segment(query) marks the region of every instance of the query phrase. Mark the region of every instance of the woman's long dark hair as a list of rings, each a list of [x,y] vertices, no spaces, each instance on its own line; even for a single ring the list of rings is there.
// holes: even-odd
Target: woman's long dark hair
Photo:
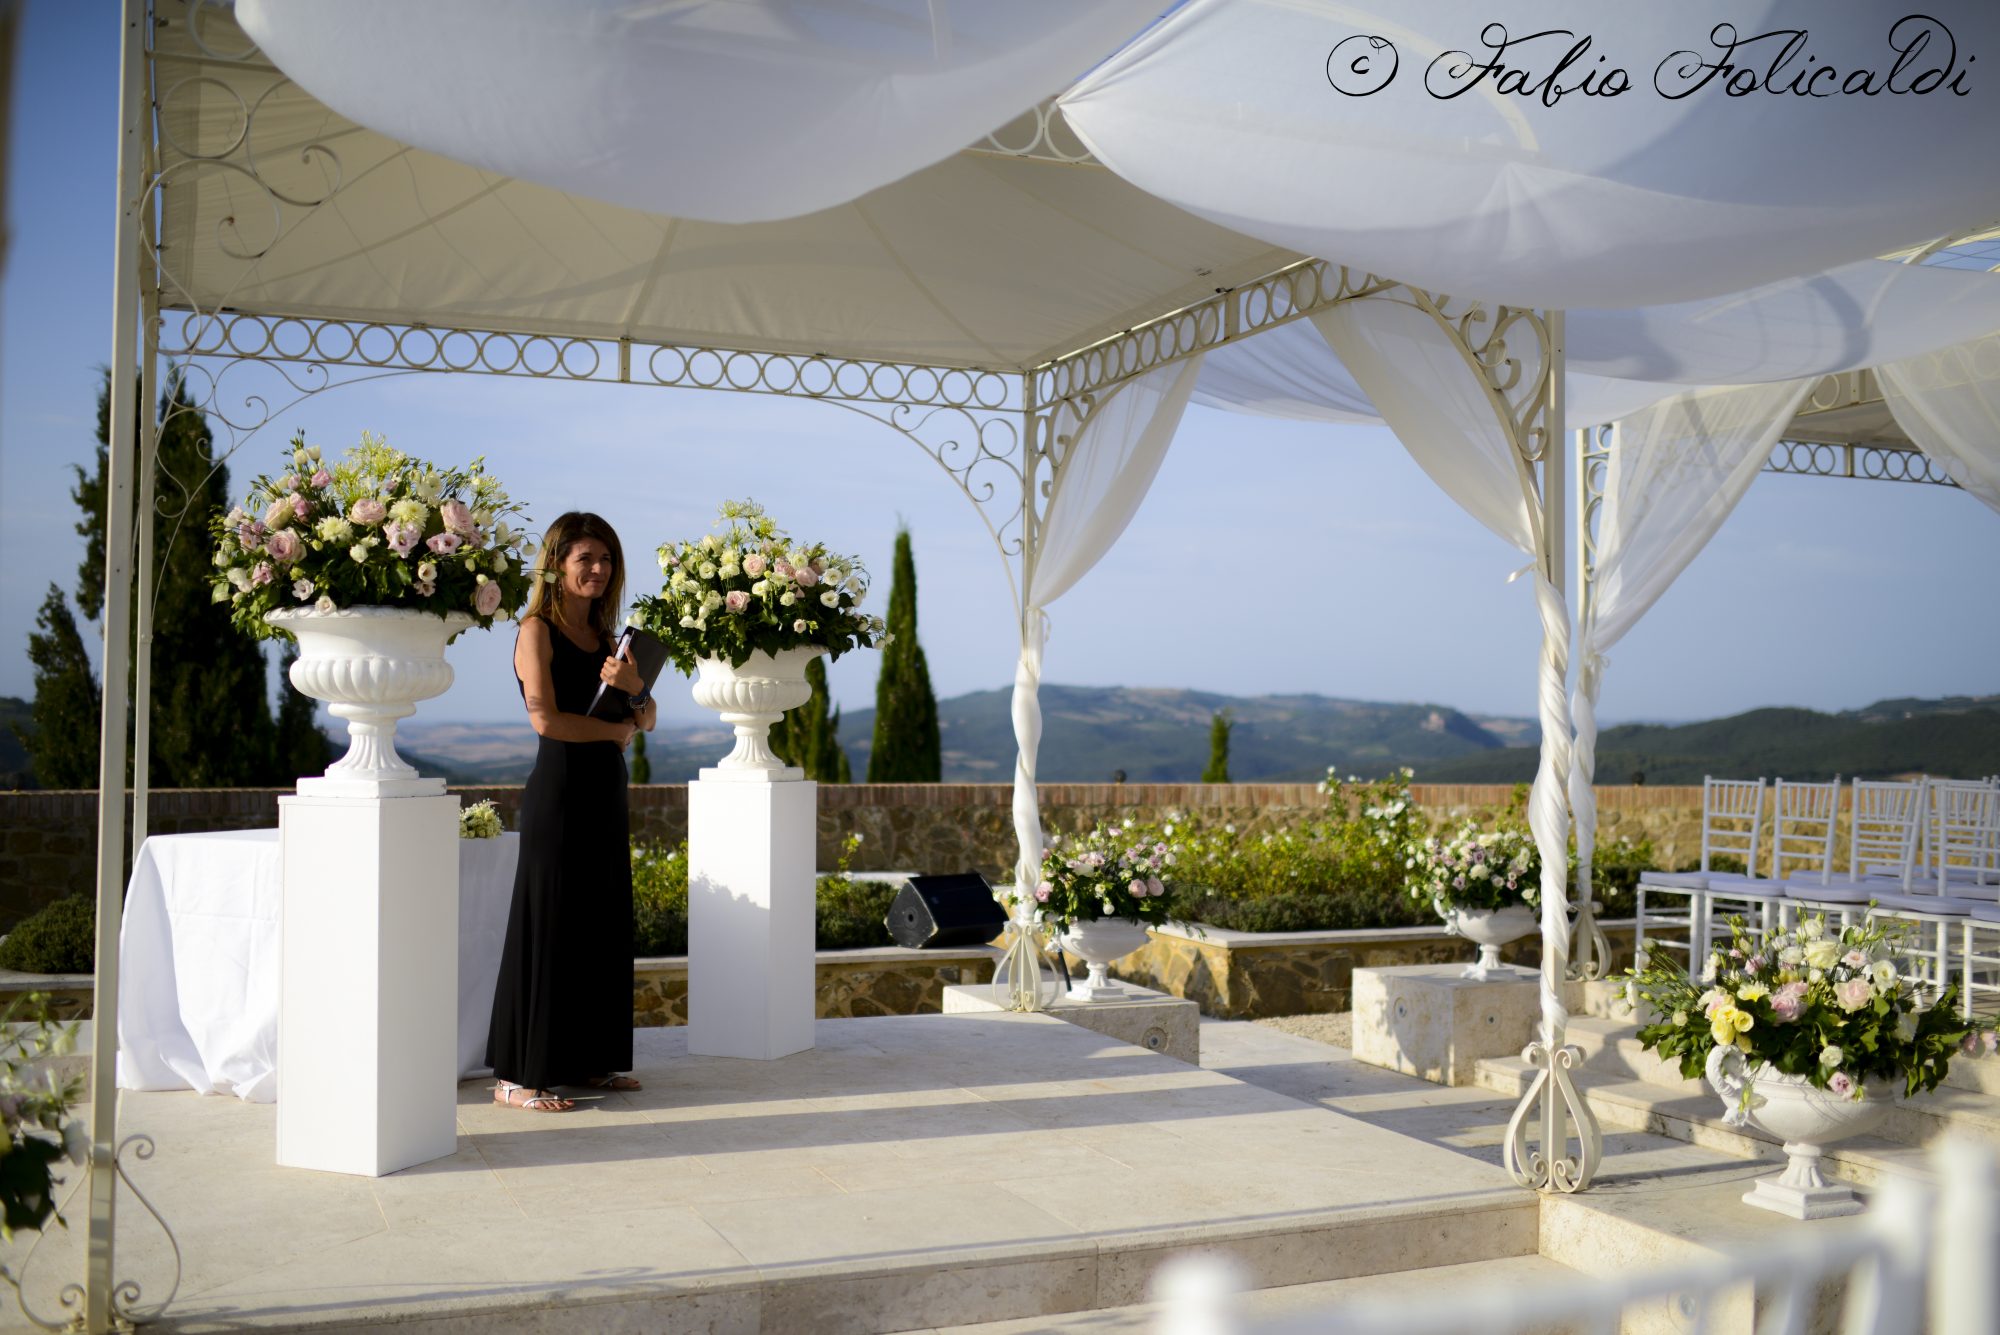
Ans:
[[[523,619],[535,617],[554,622],[564,600],[560,576],[569,552],[581,541],[594,539],[607,546],[614,566],[604,593],[593,601],[586,619],[608,645],[617,635],[625,566],[621,544],[613,528],[595,513],[571,511],[559,516],[548,528],[538,552]]]

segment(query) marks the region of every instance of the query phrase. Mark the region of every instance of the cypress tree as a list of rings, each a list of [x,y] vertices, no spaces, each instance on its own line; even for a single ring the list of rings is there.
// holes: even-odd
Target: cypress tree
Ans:
[[[876,718],[868,769],[868,782],[939,782],[941,777],[941,751],[937,707],[929,679],[926,659],[917,637],[917,586],[909,531],[904,527],[897,534],[886,623],[893,639],[882,652],[876,699]]]
[[[823,783],[851,783],[851,765],[838,740],[839,708],[834,706],[829,713],[830,699],[824,660],[816,657],[807,666],[805,675],[813,693],[805,704],[787,713],[771,731],[772,748],[788,763],[803,768],[807,779]]]
[[[316,723],[314,701],[291,685],[288,671],[299,655],[295,645],[286,651],[280,665],[279,697],[274,730],[275,781],[282,785],[297,777],[322,774],[334,758],[333,743]]]
[[[59,587],[52,583],[36,618],[37,631],[29,634],[29,656],[34,671],[33,730],[15,729],[27,751],[36,783],[47,789],[95,788],[97,781],[100,693],[86,649],[67,601]]]
[[[629,780],[631,784],[638,785],[650,784],[652,780],[650,760],[647,755],[645,732],[634,732],[629,763]]]
[[[1227,710],[1213,713],[1211,722],[1209,759],[1201,777],[1202,783],[1229,783],[1228,760],[1229,740],[1232,722]]]
[[[228,606],[211,601],[207,522],[212,512],[230,505],[228,469],[213,456],[211,433],[179,376],[171,375],[160,400],[155,483],[154,604],[151,660],[150,783],[162,787],[251,786],[290,782],[301,772],[277,761],[275,731],[267,689],[267,665],[261,646],[231,629]],[[93,621],[101,616],[104,599],[105,475],[109,426],[109,375],[99,392],[96,462],[91,474],[78,467],[72,497],[84,513],[76,531],[85,538],[86,553],[79,571],[77,606]]]

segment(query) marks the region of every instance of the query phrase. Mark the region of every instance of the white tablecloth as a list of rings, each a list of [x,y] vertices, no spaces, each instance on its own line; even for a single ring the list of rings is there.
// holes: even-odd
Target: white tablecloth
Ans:
[[[253,1103],[275,1101],[281,887],[277,829],[150,836],[141,849],[127,894],[121,933],[118,1014],[118,1086],[123,1089],[228,1092]],[[458,1077],[482,1072],[493,995],[510,907],[519,836],[510,832],[497,838],[460,840]]]

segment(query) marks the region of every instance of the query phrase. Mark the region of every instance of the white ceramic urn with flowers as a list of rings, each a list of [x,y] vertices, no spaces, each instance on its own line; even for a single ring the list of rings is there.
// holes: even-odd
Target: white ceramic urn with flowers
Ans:
[[[336,462],[295,436],[283,475],[258,477],[245,503],[214,518],[214,600],[230,603],[232,624],[254,636],[286,635],[299,645],[289,681],[348,725],[348,751],[321,776],[301,776],[299,791],[324,796],[385,797],[443,793],[442,779],[421,777],[395,750],[396,725],[422,701],[443,693],[454,680],[444,649],[461,632],[513,614],[527,598],[527,534],[509,525],[521,512],[477,458],[465,469],[438,468],[367,435]]]
[[[1084,962],[1087,976],[1068,992],[1070,1000],[1094,1002],[1120,998],[1130,993],[1109,980],[1109,967],[1149,943],[1148,926],[1166,923],[1170,915],[1171,895],[1162,875],[1170,875],[1178,853],[1163,833],[1130,821],[1099,826],[1079,838],[1052,841],[1043,858],[1041,879],[1034,892],[1038,914],[1055,932],[1057,945]]]

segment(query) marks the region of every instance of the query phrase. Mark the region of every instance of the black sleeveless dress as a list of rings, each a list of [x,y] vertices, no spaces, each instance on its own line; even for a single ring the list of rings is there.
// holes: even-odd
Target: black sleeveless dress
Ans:
[[[511,911],[492,1012],[487,1059],[500,1079],[536,1088],[556,1087],[633,1067],[633,905],[624,753],[613,742],[565,742],[543,737],[519,809],[520,850]],[[603,653],[583,650],[551,624],[553,685],[558,711],[585,714],[596,692]]]

